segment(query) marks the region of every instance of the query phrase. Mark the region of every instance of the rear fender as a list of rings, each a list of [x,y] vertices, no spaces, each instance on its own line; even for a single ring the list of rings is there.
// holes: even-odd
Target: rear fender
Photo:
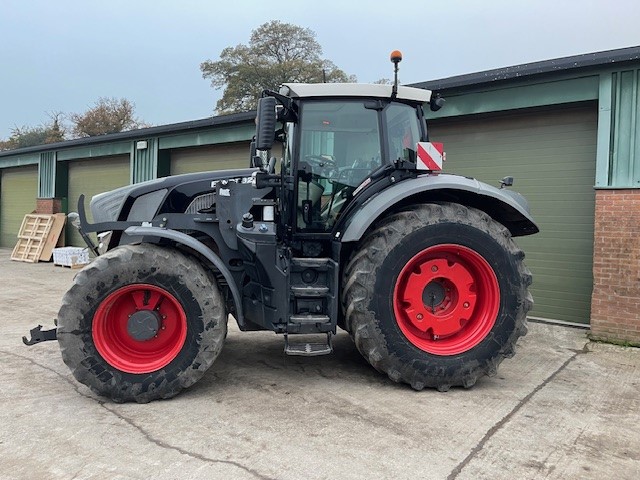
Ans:
[[[335,237],[342,242],[358,241],[375,221],[386,213],[408,204],[427,203],[431,201],[446,201],[458,203],[481,210],[506,227],[513,236],[522,236],[537,233],[539,230],[531,215],[527,201],[519,193],[509,190],[496,188],[471,178],[447,174],[424,175],[397,183],[385,189],[370,199],[345,222],[345,228],[335,233]]]

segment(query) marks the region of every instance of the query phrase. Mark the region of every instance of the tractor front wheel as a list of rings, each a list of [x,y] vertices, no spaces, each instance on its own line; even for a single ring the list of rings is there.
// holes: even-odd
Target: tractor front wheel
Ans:
[[[416,206],[390,216],[381,222],[364,238],[345,269],[342,297],[346,328],[351,334],[359,350],[372,365],[395,381],[409,383],[415,390],[430,387],[446,390],[453,386],[471,387],[480,376],[494,374],[502,359],[513,355],[517,339],[526,333],[526,314],[533,304],[528,288],[532,277],[523,262],[524,254],[512,240],[508,230],[483,212],[454,203],[441,203]]]
[[[98,393],[119,402],[134,401],[142,403],[161,398],[170,398],[199,380],[221,351],[227,328],[225,306],[215,280],[200,263],[178,251],[149,244],[119,247],[99,257],[77,275],[71,288],[65,295],[58,316],[57,336],[65,363],[70,367],[76,379]]]

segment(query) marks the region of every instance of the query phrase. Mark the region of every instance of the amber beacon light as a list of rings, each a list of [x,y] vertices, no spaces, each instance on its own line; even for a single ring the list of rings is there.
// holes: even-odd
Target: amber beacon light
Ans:
[[[398,62],[402,61],[402,54],[399,50],[395,50],[391,52],[390,57],[391,62],[392,62],[395,64],[400,63]]]

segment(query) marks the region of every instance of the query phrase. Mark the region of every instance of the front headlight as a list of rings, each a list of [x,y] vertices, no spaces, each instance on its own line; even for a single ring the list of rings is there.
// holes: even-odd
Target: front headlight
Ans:
[[[79,230],[80,229],[80,225],[79,214],[76,212],[70,212],[67,216],[69,223],[71,223],[75,228]]]
[[[97,248],[99,255],[105,254],[108,249],[112,234],[112,231],[108,231],[106,232],[102,232],[97,234],[98,240],[98,246]]]

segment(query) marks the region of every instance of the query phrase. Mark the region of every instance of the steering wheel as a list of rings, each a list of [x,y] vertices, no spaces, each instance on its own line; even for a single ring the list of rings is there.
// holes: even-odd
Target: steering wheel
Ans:
[[[318,167],[322,169],[329,168],[335,168],[335,160],[325,157],[321,155],[306,155],[304,159],[308,163],[313,167]]]

